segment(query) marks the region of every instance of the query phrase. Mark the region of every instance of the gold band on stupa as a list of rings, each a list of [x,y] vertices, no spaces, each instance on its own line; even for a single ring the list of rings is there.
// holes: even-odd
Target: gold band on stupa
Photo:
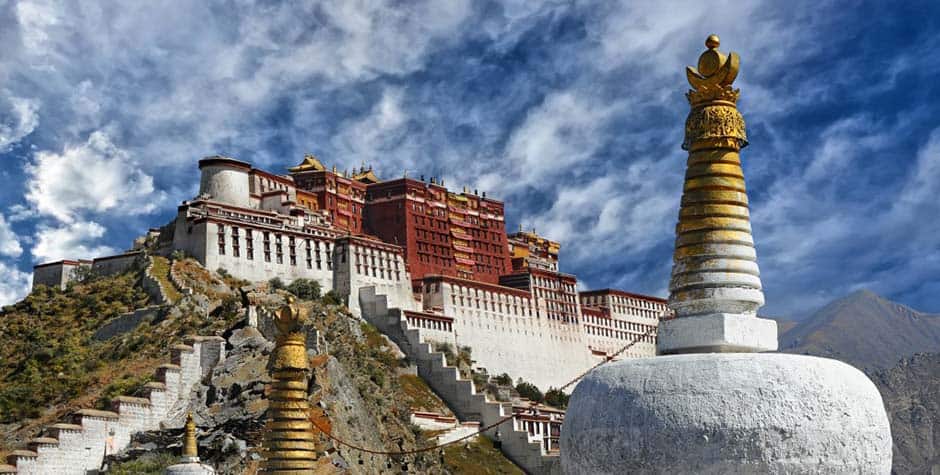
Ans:
[[[276,322],[278,332],[277,343],[268,363],[272,378],[270,396],[269,417],[265,427],[263,442],[261,473],[288,475],[311,474],[316,466],[315,433],[310,417],[310,407],[307,396],[307,384],[309,373],[309,362],[306,352],[305,335],[301,328],[306,319],[304,314],[294,303],[290,297],[287,304],[278,311]]]
[[[731,87],[741,65],[737,53],[724,54],[718,50],[720,42],[717,36],[711,34],[706,41],[707,50],[700,56],[697,67],[687,67],[687,77],[692,89],[686,94],[691,108],[686,121],[683,148],[689,152],[678,222],[669,303],[678,317],[719,314],[754,315],[764,301],[751,231],[749,206],[739,152],[747,143],[745,123],[736,106],[740,91]]]

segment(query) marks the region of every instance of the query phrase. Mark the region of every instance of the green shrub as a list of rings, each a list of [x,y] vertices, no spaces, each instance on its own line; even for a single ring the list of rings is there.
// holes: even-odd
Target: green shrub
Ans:
[[[558,389],[554,388],[550,388],[544,395],[544,401],[547,405],[561,409],[566,409],[569,401],[570,396]]]
[[[520,380],[515,389],[521,397],[531,400],[529,401],[542,402],[543,400],[543,395],[541,392],[534,384]]]
[[[507,373],[503,373],[493,378],[493,380],[497,385],[502,386],[512,386],[512,379]]]
[[[339,294],[334,291],[336,290],[329,290],[322,298],[322,302],[329,305],[339,305],[343,304],[343,298]]]
[[[301,299],[308,300],[315,300],[321,298],[321,288],[318,282],[310,279],[299,278],[293,281],[286,288],[286,290]]]
[[[281,290],[285,289],[285,285],[281,279],[277,277],[273,278],[268,281],[268,285],[271,290]]]

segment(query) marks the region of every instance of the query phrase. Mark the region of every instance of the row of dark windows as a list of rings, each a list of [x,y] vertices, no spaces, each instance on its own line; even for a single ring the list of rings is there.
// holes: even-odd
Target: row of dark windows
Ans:
[[[300,243],[304,253],[306,268],[311,269],[315,268],[321,270],[325,264],[327,271],[332,269],[330,243],[322,242],[326,252],[321,253],[320,241],[307,238]],[[249,228],[245,228],[245,257],[249,260],[254,260],[255,254],[254,238],[256,232]],[[232,246],[232,256],[237,258],[242,256],[240,228],[232,226],[231,230]],[[277,264],[284,264],[284,247],[281,233],[274,233],[274,258]],[[271,232],[262,231],[262,249],[264,262],[272,262]],[[296,266],[298,262],[297,243],[294,236],[288,236],[288,258],[290,265]],[[218,224],[218,255],[226,255],[227,248],[226,226]],[[326,255],[324,260],[322,254]]]

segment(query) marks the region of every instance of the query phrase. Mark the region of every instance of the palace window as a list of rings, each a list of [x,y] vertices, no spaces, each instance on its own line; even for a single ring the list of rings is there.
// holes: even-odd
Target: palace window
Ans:
[[[218,245],[219,249],[218,254],[221,255],[225,255],[225,229],[224,225],[218,225]]]
[[[233,257],[240,257],[240,251],[239,232],[239,228],[233,226],[232,231],[232,235]]]
[[[253,260],[253,237],[251,229],[246,229],[246,251],[248,260]]]
[[[296,251],[295,240],[293,236],[289,236],[289,242],[288,240],[289,250],[290,263],[292,266],[296,266]]]
[[[275,234],[275,244],[276,260],[277,264],[283,264],[283,255],[282,238],[280,234]]]
[[[308,269],[312,269],[312,258],[311,245],[311,241],[310,239],[306,239],[305,244],[306,242],[306,265]]]
[[[263,232],[263,242],[264,258],[265,262],[271,262],[270,236],[270,232]]]

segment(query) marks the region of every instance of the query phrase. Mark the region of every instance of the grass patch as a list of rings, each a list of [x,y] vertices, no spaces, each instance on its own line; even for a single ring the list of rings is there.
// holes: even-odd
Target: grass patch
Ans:
[[[444,459],[446,467],[452,474],[497,475],[509,474],[514,475],[524,475],[523,471],[506,458],[498,449],[494,448],[492,442],[485,437],[479,436],[468,444],[458,443],[450,445],[444,449]]]
[[[431,389],[423,379],[418,376],[412,375],[400,375],[399,380],[403,394],[410,407],[418,411],[441,413],[447,415],[452,415],[449,410]]]
[[[167,258],[160,256],[153,256],[150,270],[151,276],[157,280],[167,298],[173,303],[178,302],[182,297],[182,295],[171,282],[169,277],[170,267],[170,262]]]

